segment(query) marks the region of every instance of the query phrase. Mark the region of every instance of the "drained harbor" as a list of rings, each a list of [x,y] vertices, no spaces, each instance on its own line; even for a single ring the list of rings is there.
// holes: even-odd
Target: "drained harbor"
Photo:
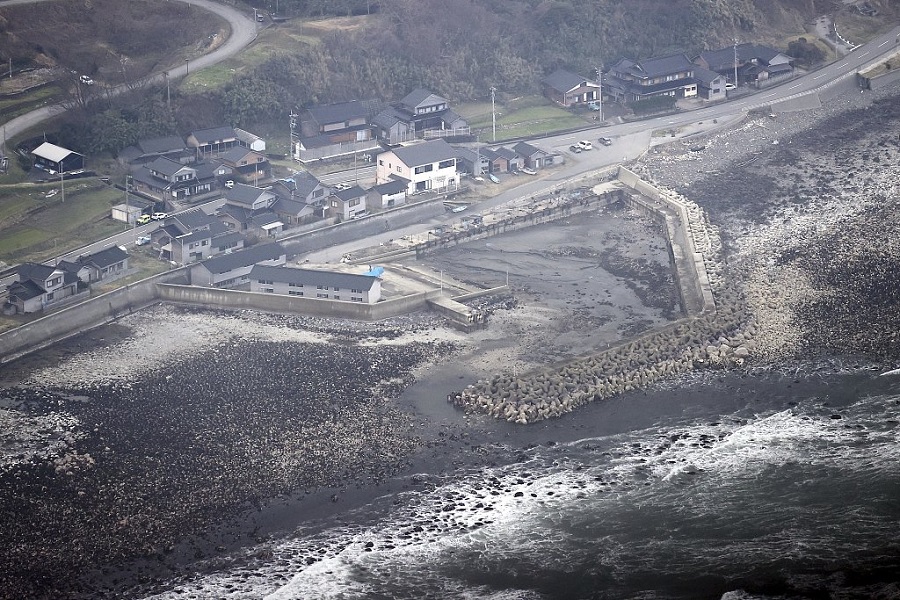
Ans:
[[[632,170],[693,214],[715,310],[685,311],[661,221],[623,202],[429,254],[421,262],[467,284],[488,288],[509,284],[510,293],[476,299],[471,306],[487,315],[487,327],[463,334],[428,312],[368,324],[331,319],[157,305],[2,368],[3,453],[0,468],[0,597],[137,597],[153,593],[203,597],[263,595],[238,575],[213,591],[185,583],[237,561],[244,548],[262,562],[285,562],[266,589],[286,584],[302,569],[293,556],[265,555],[261,544],[325,515],[352,521],[355,509],[380,496],[390,505],[412,490],[442,494],[425,502],[453,515],[537,494],[526,465],[473,494],[472,504],[434,482],[453,473],[527,462],[534,446],[548,447],[548,462],[571,460],[556,444],[643,427],[702,406],[710,415],[693,440],[703,450],[740,432],[739,417],[770,436],[806,422],[783,413],[808,386],[810,396],[861,386],[865,375],[895,368],[900,360],[898,294],[900,248],[890,223],[898,223],[899,101],[887,91],[853,95],[817,112],[752,115],[737,128],[708,135],[702,153],[678,145],[651,150]],[[821,429],[840,442],[862,421],[880,440],[895,434],[896,410],[889,399],[879,404],[881,429],[854,412],[819,406],[810,412]],[[634,460],[658,460],[668,480],[713,469],[698,455],[670,477],[673,439],[641,447]],[[731,405],[735,421],[715,418],[714,407],[743,400],[750,407],[763,394],[776,417],[755,421]],[[387,551],[422,533],[405,530],[369,550]],[[417,526],[428,532],[441,521],[430,512]],[[342,550],[302,555],[308,566]],[[595,490],[582,480],[572,485],[572,498]],[[853,179],[834,176],[838,163],[854,171]],[[673,507],[681,501],[679,489],[665,489]],[[645,476],[635,467],[633,491]],[[620,484],[602,473],[604,488]],[[478,511],[479,528],[493,518]],[[598,453],[578,460],[613,460]],[[652,503],[652,497],[635,494],[635,502]],[[880,169],[867,168],[877,151]],[[447,404],[448,395],[469,413]],[[822,378],[817,388],[803,378]]]

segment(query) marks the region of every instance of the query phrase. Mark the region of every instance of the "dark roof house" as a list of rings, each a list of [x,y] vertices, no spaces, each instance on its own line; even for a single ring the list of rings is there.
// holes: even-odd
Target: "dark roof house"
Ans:
[[[542,80],[543,93],[549,99],[564,107],[590,103],[599,99],[600,91],[600,84],[563,69],[558,69]]]

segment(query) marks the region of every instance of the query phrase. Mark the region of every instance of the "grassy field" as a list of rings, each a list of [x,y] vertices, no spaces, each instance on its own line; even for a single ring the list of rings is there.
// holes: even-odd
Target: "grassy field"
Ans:
[[[0,188],[0,260],[12,264],[28,261],[43,261],[123,230],[125,225],[109,218],[111,206],[122,202],[123,197],[120,191],[95,180],[66,181],[65,202],[60,191],[48,199],[46,192],[60,189],[59,184],[24,184]]]
[[[497,118],[497,142],[520,137],[544,135],[556,131],[581,127],[589,123],[586,118],[550,103],[547,99],[540,96],[526,96],[500,103],[495,103]],[[467,119],[472,130],[478,133],[481,141],[492,141],[492,123],[491,104],[487,102],[462,104],[454,108],[459,114]]]

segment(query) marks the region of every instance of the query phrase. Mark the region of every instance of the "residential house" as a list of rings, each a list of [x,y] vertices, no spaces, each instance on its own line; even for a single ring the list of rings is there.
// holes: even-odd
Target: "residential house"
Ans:
[[[254,134],[238,128],[233,128],[238,141],[238,144],[253,151],[263,153],[266,151],[266,143],[264,139]]]
[[[373,206],[384,208],[389,208],[406,204],[407,190],[409,182],[401,178],[394,178],[384,183],[376,185],[367,191],[367,204]]]
[[[269,293],[324,300],[356,302],[374,304],[381,299],[381,278],[371,275],[355,274],[333,271],[315,270],[275,266],[255,265],[250,272],[250,288],[252,292]]]
[[[414,90],[394,105],[384,109],[371,120],[380,138],[390,144],[396,144],[418,138],[428,138],[469,135],[470,131],[467,121],[450,108],[447,100],[425,89],[419,88]]]
[[[284,266],[287,260],[285,250],[279,243],[263,243],[210,258],[190,267],[190,280],[192,285],[223,288],[231,288],[249,284],[249,273],[256,264],[271,266]]]
[[[231,176],[242,181],[255,184],[270,177],[271,173],[271,167],[265,155],[242,146],[237,145],[219,155],[222,165],[231,169]]]
[[[558,69],[542,80],[543,94],[552,101],[564,107],[569,107],[588,104],[600,99],[601,84],[563,69]]]
[[[334,190],[330,198],[330,207],[329,211],[331,216],[337,218],[344,220],[354,219],[363,216],[367,213],[367,206],[366,201],[367,193],[360,186],[356,185],[348,188]]]
[[[524,165],[524,159],[514,151],[508,148],[502,147],[494,149],[486,148],[481,151],[488,160],[488,172],[493,173],[516,172]]]
[[[235,146],[239,145],[239,141],[234,128],[227,126],[221,126],[219,127],[197,130],[190,133],[186,140],[187,146],[195,151],[197,159],[210,156],[216,156],[229,150]]]
[[[198,176],[198,168],[193,165],[186,165],[164,157],[160,157],[135,169],[132,173],[132,183],[136,191],[146,194],[163,201],[174,200],[182,200],[191,196],[201,195],[211,191],[215,183],[213,178],[208,176],[201,180]]]
[[[711,101],[722,100],[726,98],[726,86],[727,80],[725,76],[705,68],[699,66],[694,69],[694,75],[698,86],[697,95],[700,98]]]
[[[378,155],[376,167],[376,184],[388,182],[392,177],[400,177],[407,180],[407,193],[412,194],[432,190],[436,191],[455,190],[459,188],[459,175],[456,168],[457,151],[442,138],[398,147]]]
[[[220,220],[230,229],[263,237],[274,237],[284,229],[285,222],[281,214],[276,212],[276,208],[283,210],[285,215],[292,217],[291,224],[308,217],[312,210],[300,205],[281,200],[272,190],[238,183],[225,191],[225,204],[219,209],[217,214]]]
[[[549,153],[526,142],[519,142],[511,148],[523,161],[523,166],[529,168],[536,170],[555,164],[559,155]]]
[[[696,64],[726,77],[731,84],[738,85],[745,83],[761,87],[793,76],[793,68],[791,64],[793,58],[769,47],[751,43],[743,43],[717,50],[701,52],[695,60]],[[735,81],[735,67],[737,71],[737,81]]]
[[[460,172],[470,174],[474,176],[478,176],[483,174],[489,170],[489,161],[488,157],[481,153],[481,150],[477,148],[474,150],[467,148],[457,148],[457,167]]]
[[[186,264],[200,261],[227,250],[228,244],[223,241],[232,237],[234,233],[214,216],[208,215],[199,209],[181,213],[167,218],[159,228],[151,232],[151,241],[155,247],[159,248],[161,258],[182,264]]]
[[[304,203],[311,206],[324,206],[326,198],[330,193],[330,188],[322,183],[315,175],[306,171],[296,172],[292,177],[278,180],[272,185],[272,191],[281,198],[286,198]]]
[[[104,280],[113,280],[126,274],[129,268],[129,255],[125,248],[118,246],[110,246],[92,254],[82,255],[73,261],[60,261],[57,266],[70,272],[75,273],[79,280],[88,284]]]
[[[195,160],[195,152],[188,148],[183,138],[173,135],[141,140],[135,144],[124,149],[118,155],[119,160],[134,165],[144,164],[160,157],[165,157],[183,164],[188,164]]]
[[[52,175],[82,170],[84,169],[85,161],[84,155],[48,142],[44,142],[32,151],[34,158],[34,167],[46,171]]]
[[[57,266],[51,266],[34,263],[25,263],[16,267],[16,280],[8,286],[8,303],[16,308],[17,312],[22,314],[38,312],[77,294],[79,280],[76,274]]]
[[[369,119],[377,106],[376,102],[355,100],[347,102],[315,106],[303,110],[295,119],[299,118],[299,123],[294,126],[295,137],[293,147],[294,158],[301,161],[311,160],[352,153],[369,151],[379,147]]]
[[[605,92],[619,100],[626,103],[638,101],[657,96],[673,96],[677,98],[689,98],[697,95],[697,83],[694,76],[696,65],[685,55],[680,53],[634,61],[623,57],[611,67],[605,77]]]

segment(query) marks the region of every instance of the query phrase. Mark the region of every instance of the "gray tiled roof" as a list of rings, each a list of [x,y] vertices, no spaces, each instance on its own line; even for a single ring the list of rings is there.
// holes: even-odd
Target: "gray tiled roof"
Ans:
[[[368,115],[368,107],[362,102],[355,100],[354,101],[344,102],[325,105],[314,106],[307,109],[310,116],[319,124],[329,124],[364,118]]]
[[[171,176],[187,166],[165,157],[159,157],[144,165],[149,169],[153,170],[168,176]]]
[[[259,265],[255,265],[250,273],[250,278],[305,285],[322,285],[342,289],[353,289],[370,290],[374,284],[376,278],[372,276],[329,271]]]
[[[349,188],[341,190],[334,190],[333,195],[337,197],[343,201],[347,201],[356,198],[358,198],[365,195],[367,193],[360,186],[356,185]]]
[[[407,166],[412,167],[435,163],[441,161],[456,158],[456,150],[448,143],[442,139],[435,140],[398,147],[393,150],[394,154]]]
[[[92,264],[101,269],[124,261],[130,255],[123,248],[114,245],[89,255],[80,256],[77,262],[83,264]]]
[[[183,139],[178,136],[165,136],[149,139],[141,140],[136,144],[144,154],[157,154],[181,151],[187,148]]]
[[[432,105],[446,103],[446,99],[439,96],[426,89],[421,88],[417,88],[401,99],[399,103],[401,106],[413,109],[421,105]]]
[[[219,127],[197,130],[190,133],[198,142],[202,144],[219,142],[237,139],[234,129],[229,126],[221,126]]]
[[[279,243],[268,243],[253,246],[227,254],[221,255],[207,259],[201,263],[209,272],[217,274],[225,273],[236,268],[248,266],[264,261],[276,260],[286,255],[284,248]]]
[[[687,56],[681,53],[657,57],[653,57],[639,61],[632,61],[628,59],[622,59],[615,65],[614,70],[620,72],[628,73],[639,78],[653,78],[686,71],[692,71],[696,65],[689,60]]]
[[[563,69],[558,69],[543,79],[542,82],[553,89],[562,92],[567,92],[584,84],[593,85],[597,85],[596,83],[586,78]]]
[[[396,179],[396,178],[375,186],[371,189],[381,195],[392,195],[397,194],[406,190],[409,183],[406,179]]]
[[[697,66],[694,70],[694,78],[701,84],[708,87],[716,78],[722,77],[720,74],[705,68]]]

